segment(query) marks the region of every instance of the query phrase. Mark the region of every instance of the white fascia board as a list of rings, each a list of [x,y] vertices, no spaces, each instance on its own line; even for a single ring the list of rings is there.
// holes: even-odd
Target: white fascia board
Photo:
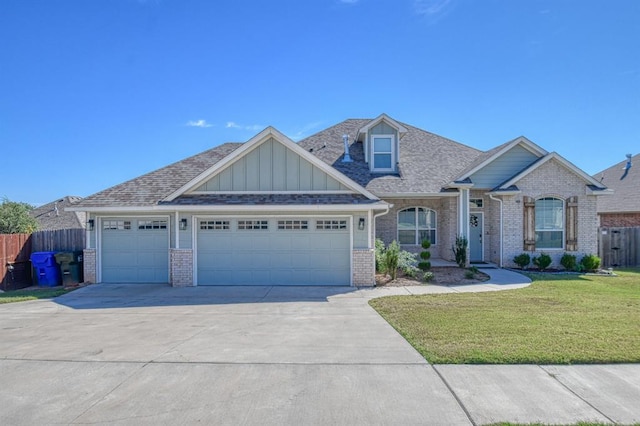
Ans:
[[[605,189],[603,185],[567,160],[555,152],[552,152],[517,175],[500,186],[503,188],[507,188],[513,185],[518,181],[552,159],[556,160],[566,168],[579,176],[587,182],[587,183],[597,187]]]
[[[377,196],[383,199],[393,199],[416,198],[431,198],[454,197],[458,197],[460,192],[453,192],[431,193],[426,193],[412,192],[410,193],[376,193]]]
[[[194,212],[237,211],[250,211],[254,212],[267,211],[294,211],[298,212],[307,211],[353,211],[384,210],[388,208],[388,203],[381,201],[370,204],[340,204],[334,205],[330,204],[308,205],[218,205],[214,206],[208,205],[188,205],[184,206],[176,205],[163,205],[149,206],[127,207],[88,207],[82,208],[82,211],[94,213],[125,213],[138,214],[142,212],[148,214],[152,212]]]
[[[504,191],[494,191],[486,192],[485,195],[502,196],[511,196],[520,194],[523,191],[517,190],[506,190]]]
[[[509,143],[496,153],[465,174],[459,177],[459,180],[463,180],[469,177],[478,171],[485,167],[496,159],[512,149],[515,145],[520,145],[532,153],[540,158],[548,154],[548,152],[536,144],[532,142],[524,136],[520,136]]]
[[[285,135],[280,132],[271,125],[243,144],[227,156],[180,188],[161,201],[173,201],[179,196],[195,188],[226,168],[230,166],[238,159],[270,138],[273,138],[305,159],[353,191],[361,194],[372,200],[378,199],[376,197],[354,181],[327,164],[301,147]]]
[[[594,190],[588,187],[586,189],[586,194],[588,195],[603,196],[609,196],[614,195],[615,191],[615,190],[609,188],[605,189]]]
[[[387,122],[388,124],[397,129],[399,134],[407,133],[407,128],[402,125],[395,120],[388,116],[388,115],[384,113],[372,120],[364,126],[358,130],[356,137],[357,139],[360,134],[364,133],[368,133],[369,129],[373,127],[379,123],[383,121]]]

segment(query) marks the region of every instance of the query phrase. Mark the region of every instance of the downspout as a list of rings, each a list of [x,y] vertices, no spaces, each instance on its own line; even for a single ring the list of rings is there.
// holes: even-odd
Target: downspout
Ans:
[[[500,219],[499,238],[499,242],[500,246],[499,251],[499,267],[503,269],[503,200],[498,198],[494,198],[493,194],[489,193],[489,198],[494,201],[498,201],[500,204]]]
[[[394,205],[392,204],[387,204],[386,210],[377,214],[373,215],[372,223],[373,229],[373,237],[375,242],[375,231],[376,219],[377,217],[385,215],[389,213],[390,209],[394,207]],[[375,247],[375,243],[373,242],[373,247],[374,249]],[[371,245],[372,241],[369,241],[369,245],[370,243]]]

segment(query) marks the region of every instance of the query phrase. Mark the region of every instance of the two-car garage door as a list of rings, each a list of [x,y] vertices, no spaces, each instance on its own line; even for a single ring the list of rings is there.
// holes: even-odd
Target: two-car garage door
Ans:
[[[197,285],[350,285],[350,244],[349,221],[345,218],[198,218],[195,224],[197,228]]]
[[[295,217],[243,218],[239,217],[217,218],[194,218],[195,236],[196,285],[326,285],[333,286],[350,284],[351,260],[350,221],[343,217]],[[116,217],[101,219],[101,281],[108,283],[167,283],[169,279],[169,233],[168,218],[127,218]],[[182,265],[190,269],[194,265]]]

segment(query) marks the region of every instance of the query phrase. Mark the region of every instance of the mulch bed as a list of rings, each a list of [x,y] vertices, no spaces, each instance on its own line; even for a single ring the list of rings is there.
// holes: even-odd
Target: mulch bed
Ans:
[[[427,283],[416,278],[408,277],[399,272],[397,279],[392,281],[389,275],[376,274],[376,286],[396,287],[401,286],[416,286],[432,284],[441,285],[472,284],[489,280],[488,275],[480,271],[476,273],[472,279],[466,277],[468,269],[456,267],[432,267],[430,271],[434,274],[434,278]]]

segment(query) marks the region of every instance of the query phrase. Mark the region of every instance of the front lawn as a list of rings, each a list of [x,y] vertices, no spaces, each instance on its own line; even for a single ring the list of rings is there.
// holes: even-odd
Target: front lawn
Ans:
[[[46,299],[54,298],[67,293],[73,290],[72,288],[54,287],[56,288],[41,288],[17,290],[0,293],[0,304],[27,301],[29,300]]]
[[[538,274],[532,275],[533,285],[524,289],[496,292],[384,297],[370,301],[371,305],[431,363],[476,363],[499,364],[533,363],[540,364],[605,363],[640,362],[640,269],[616,272],[618,277],[563,275],[554,276]]]

